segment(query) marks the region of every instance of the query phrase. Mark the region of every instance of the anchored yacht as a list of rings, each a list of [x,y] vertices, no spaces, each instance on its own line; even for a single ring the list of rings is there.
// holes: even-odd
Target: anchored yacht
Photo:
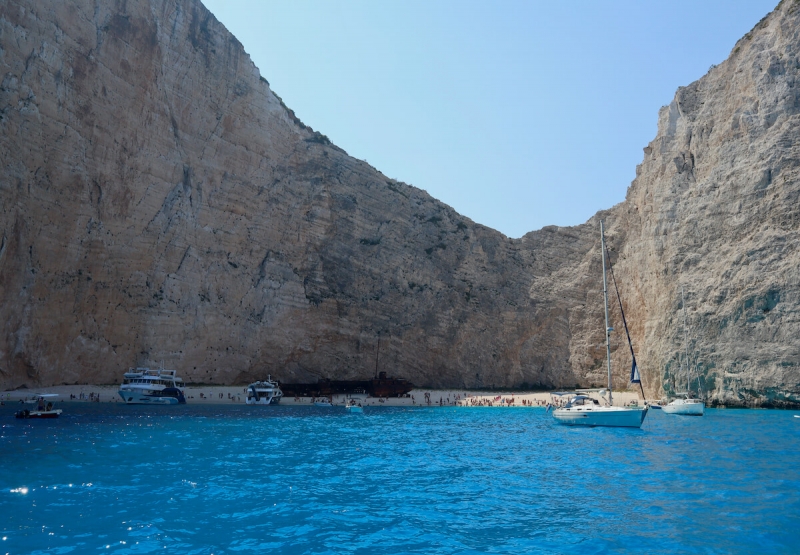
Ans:
[[[573,394],[565,406],[554,409],[553,415],[556,422],[567,425],[592,426],[627,427],[640,428],[648,411],[648,406],[630,405],[622,407],[613,405],[612,388],[612,375],[610,345],[610,334],[613,329],[609,324],[608,293],[606,270],[607,249],[605,243],[604,224],[601,220],[601,244],[603,272],[603,290],[604,296],[606,345],[608,384],[606,390],[598,390],[607,405],[602,405],[596,400],[586,395],[577,395]],[[632,355],[631,383],[640,383],[640,377],[633,350],[632,343],[628,333],[628,342]],[[627,326],[618,289],[614,280],[620,307],[623,323],[627,332]]]
[[[176,370],[154,369],[140,367],[130,369],[124,375],[123,382],[119,390],[119,395],[126,404],[139,404],[158,405],[185,404],[184,383],[182,379],[176,376]]]
[[[663,412],[669,414],[674,414],[696,416],[704,416],[705,401],[692,396],[690,385],[689,364],[690,359],[689,354],[689,349],[688,330],[686,314],[686,306],[683,288],[682,287],[681,292],[684,326],[684,337],[686,372],[686,390],[681,397],[676,398],[663,407]]]
[[[647,407],[636,405],[620,406],[600,405],[597,400],[587,395],[566,393],[556,393],[552,395],[569,395],[567,405],[554,409],[554,417],[559,423],[567,425],[619,427],[629,427],[640,428],[647,413]]]
[[[669,414],[675,414],[695,416],[703,416],[705,405],[701,399],[692,398],[690,394],[686,394],[685,398],[674,399],[666,405],[662,407],[663,412]]]
[[[278,404],[282,398],[283,394],[277,382],[272,380],[270,375],[267,380],[254,382],[248,386],[247,391],[246,404],[251,405],[263,405]]]

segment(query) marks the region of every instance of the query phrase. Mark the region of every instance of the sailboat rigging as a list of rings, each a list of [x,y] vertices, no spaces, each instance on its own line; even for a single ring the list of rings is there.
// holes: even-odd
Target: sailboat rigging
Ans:
[[[607,278],[606,273],[606,262],[607,252],[605,243],[604,224],[602,219],[600,223],[601,239],[601,254],[603,270],[603,284],[608,382],[607,391],[607,405],[600,405],[598,401],[585,395],[563,394],[559,395],[572,395],[565,407],[556,408],[553,412],[554,419],[561,424],[586,426],[641,427],[648,410],[648,406],[622,406],[613,406],[611,357],[610,346],[610,334],[613,329],[609,323]],[[634,356],[631,373],[632,382],[635,378],[641,386],[638,368]],[[633,356],[633,349],[628,332],[629,345]],[[617,288],[617,295],[619,300],[619,292]]]
[[[643,399],[646,399],[643,387],[641,381],[641,377],[636,360],[630,335],[626,320],[619,290],[610,261],[610,257],[606,245],[605,252],[609,262],[609,268],[617,297],[621,316],[631,354],[632,364],[630,378],[630,383],[639,384]]]

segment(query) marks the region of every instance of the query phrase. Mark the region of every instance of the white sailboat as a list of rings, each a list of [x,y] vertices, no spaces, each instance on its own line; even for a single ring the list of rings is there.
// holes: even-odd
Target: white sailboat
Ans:
[[[603,290],[604,294],[606,339],[608,378],[607,397],[603,397],[607,405],[600,405],[596,400],[584,395],[574,395],[564,407],[556,408],[553,412],[554,419],[561,424],[587,426],[629,427],[640,428],[644,420],[648,410],[647,406],[613,406],[610,348],[610,332],[614,330],[609,325],[607,280],[606,275],[606,253],[603,221],[601,221],[601,243],[603,270]],[[631,381],[639,381],[638,370],[634,357],[632,368]]]
[[[697,416],[703,416],[704,412],[704,401],[691,397],[689,370],[688,335],[685,300],[683,288],[681,290],[682,297],[684,328],[684,338],[686,371],[686,392],[682,398],[676,398],[663,407],[663,412],[669,414],[675,414]]]
[[[704,412],[704,403],[701,399],[692,398],[690,394],[687,394],[685,398],[681,398],[675,399],[666,405],[662,407],[663,412],[669,414],[674,414],[698,416],[703,416]]]

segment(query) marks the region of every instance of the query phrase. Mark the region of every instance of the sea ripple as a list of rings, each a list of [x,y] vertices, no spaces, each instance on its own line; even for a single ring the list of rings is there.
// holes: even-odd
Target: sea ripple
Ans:
[[[342,408],[214,406],[146,407],[65,403],[62,418],[50,422],[16,421],[9,407],[0,407],[0,517],[3,523],[1,553],[217,553],[380,554],[561,553],[798,553],[800,546],[793,532],[800,519],[800,484],[795,455],[800,423],[789,411],[708,410],[702,419],[651,412],[641,430],[562,427],[540,408],[417,408],[367,407],[362,415],[346,414]]]

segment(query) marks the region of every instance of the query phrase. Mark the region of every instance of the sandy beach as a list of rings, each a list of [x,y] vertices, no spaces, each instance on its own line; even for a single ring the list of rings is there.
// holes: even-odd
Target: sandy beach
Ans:
[[[550,392],[497,392],[479,391],[414,389],[406,397],[394,398],[359,397],[364,406],[443,406],[524,408],[545,407],[552,399]],[[114,403],[123,403],[118,394],[118,385],[67,385],[32,389],[24,389],[0,392],[0,400],[4,403],[17,402],[36,393],[59,394],[59,401]],[[184,393],[188,404],[245,404],[246,385],[226,386],[193,386],[186,386]],[[614,405],[623,405],[639,399],[638,391],[614,391]],[[312,405],[315,399],[308,397],[283,397],[281,405]],[[343,395],[334,395],[332,401],[333,405],[344,405],[349,396]]]

